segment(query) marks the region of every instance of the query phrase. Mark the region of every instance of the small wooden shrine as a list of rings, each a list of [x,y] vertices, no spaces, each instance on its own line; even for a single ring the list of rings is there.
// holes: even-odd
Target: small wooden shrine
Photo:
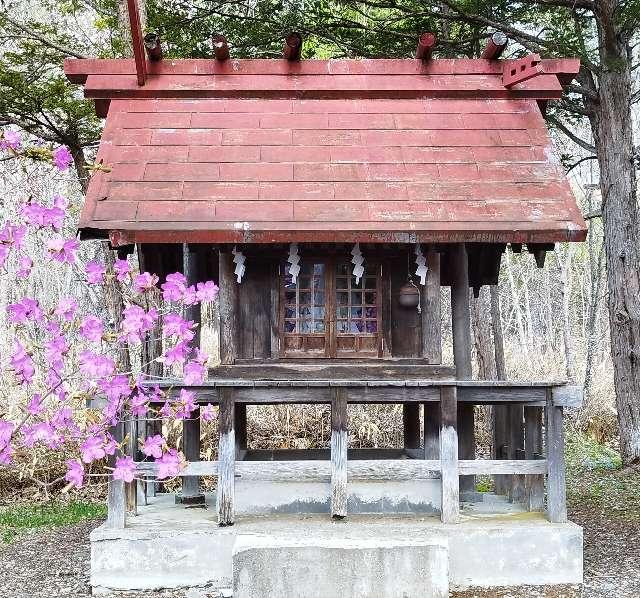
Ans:
[[[66,60],[65,71],[71,83],[80,83],[106,122],[97,159],[109,170],[93,174],[80,224],[82,238],[107,238],[119,252],[137,246],[143,268],[161,275],[182,269],[190,280],[213,277],[220,285],[220,366],[213,368],[205,385],[197,389],[199,401],[219,405],[219,460],[200,462],[198,420],[184,423],[184,448],[189,464],[184,471],[183,502],[203,501],[197,475],[217,475],[217,518],[224,527],[256,514],[326,513],[338,519],[364,513],[438,514],[443,524],[459,522],[461,499],[475,501],[474,474],[500,475],[502,492],[531,512],[543,511],[554,525],[566,522],[562,420],[564,407],[580,404],[580,389],[555,382],[522,383],[472,380],[469,290],[496,283],[505,246],[531,253],[540,267],[555,242],[584,241],[586,229],[544,123],[546,103],[559,98],[580,67],[577,60],[542,60],[535,55],[516,60],[497,60],[506,40],[494,35],[482,59],[431,59],[432,37],[422,35],[416,60],[299,60],[299,37],[288,37],[283,60],[231,60],[224,38],[216,38],[215,59],[162,60],[154,36],[147,36],[148,60],[140,37],[134,34],[135,60]],[[247,449],[246,406],[277,403],[331,404],[331,447],[327,450],[268,451]],[[349,450],[348,404],[391,403],[404,406],[404,448]],[[473,406],[488,404],[509,410],[505,425],[496,434],[492,459],[476,459]],[[454,367],[442,365],[441,287],[451,288]],[[126,529],[124,490],[112,483],[108,529]],[[152,477],[154,467],[142,462],[139,470]]]

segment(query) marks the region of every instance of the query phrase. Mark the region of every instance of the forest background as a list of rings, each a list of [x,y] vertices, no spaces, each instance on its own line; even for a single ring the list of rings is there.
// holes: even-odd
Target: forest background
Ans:
[[[244,2],[149,0],[141,4],[144,30],[159,33],[165,57],[212,57],[212,34],[225,33],[234,57],[280,58],[285,34],[295,30],[304,37],[303,58],[412,57],[419,33],[433,30],[439,39],[434,57],[478,57],[492,31],[502,30],[511,38],[504,57],[518,57],[535,50],[544,57],[579,56],[584,66],[563,100],[550,106],[547,117],[560,155],[590,229],[586,244],[557,245],[543,269],[538,269],[532,254],[509,250],[504,254],[499,286],[484,289],[472,303],[475,375],[482,378],[566,379],[585,386],[585,405],[569,417],[570,428],[600,443],[617,448],[627,466],[640,462],[640,366],[635,357],[640,351],[640,252],[635,173],[634,118],[637,99],[635,42],[640,21],[637,2],[574,0],[536,0],[521,2],[372,0],[360,2],[248,0]],[[75,170],[52,174],[51,167],[36,160],[3,159],[0,163],[1,220],[14,216],[27,197],[50,197],[59,192],[71,200],[71,213],[78,217],[102,125],[79,88],[68,83],[61,70],[64,57],[123,57],[131,54],[126,5],[119,0],[68,0],[56,1],[0,0],[0,126],[22,132],[36,143],[67,145],[75,160]],[[263,446],[301,447],[301,442],[322,445],[328,442],[328,414],[321,407],[275,409],[250,416],[251,437]],[[11,334],[5,306],[21,295],[57,297],[79,295],[84,311],[99,314],[106,308],[101,289],[90,295],[72,276],[62,280],[48,276],[45,268],[40,277],[24,281],[0,277],[0,347],[7,347]],[[353,412],[351,443],[355,446],[387,446],[400,443],[402,432],[401,408],[377,408]],[[11,380],[0,380],[0,415],[17,398]],[[216,336],[215,309],[204,317],[204,338],[215,354]],[[443,290],[445,359],[452,362],[447,290]],[[82,244],[83,261],[108,253],[99,241]],[[485,448],[490,441],[490,418],[487,413],[478,423]],[[56,474],[46,468],[31,472],[36,479],[51,479]],[[73,222],[64,234],[73,236]]]

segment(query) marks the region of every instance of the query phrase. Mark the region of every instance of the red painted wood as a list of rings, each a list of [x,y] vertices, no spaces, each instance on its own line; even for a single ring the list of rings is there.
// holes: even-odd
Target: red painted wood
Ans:
[[[144,86],[147,78],[147,70],[143,36],[138,5],[136,0],[127,0],[127,7],[129,18],[130,27],[136,75],[136,82],[138,86]]]
[[[510,62],[504,65],[503,70],[502,82],[504,86],[509,88],[515,85],[528,81],[544,72],[541,64],[541,57],[537,54],[532,54]]]
[[[225,74],[214,77],[205,77],[198,75],[149,76],[144,87],[138,87],[135,77],[127,75],[96,75],[88,76],[85,88],[85,96],[91,98],[115,98],[125,96],[135,98],[203,98],[209,97],[308,98],[382,98],[391,96],[395,98],[418,98],[426,95],[436,98],[512,98],[559,99],[562,94],[562,88],[556,76],[545,74],[506,89],[500,78],[494,75],[381,75],[328,75],[283,77],[279,75],[233,75]]]
[[[81,228],[112,231],[115,242],[243,242],[334,241],[405,242],[480,241],[547,242],[582,238],[586,229],[561,168],[552,156],[551,141],[534,99],[350,99],[328,100],[193,99],[141,100],[113,99],[98,156],[113,170],[93,175],[81,221]]]
[[[512,61],[493,61],[481,59],[439,59],[426,62],[410,59],[380,59],[306,60],[295,63],[281,60],[263,59],[229,60],[221,62],[213,59],[195,59],[167,60],[147,65],[149,75],[201,75],[208,76],[220,74],[259,75],[325,75],[332,74],[367,75],[371,74],[386,75],[416,74],[439,75],[460,75],[485,74],[502,75],[503,64]],[[69,59],[64,60],[64,71],[70,82],[83,84],[88,76],[93,74],[112,75],[132,75],[136,73],[134,60],[128,59]],[[575,58],[565,59],[544,59],[542,63],[545,73],[566,76],[576,75],[579,69],[579,59]]]

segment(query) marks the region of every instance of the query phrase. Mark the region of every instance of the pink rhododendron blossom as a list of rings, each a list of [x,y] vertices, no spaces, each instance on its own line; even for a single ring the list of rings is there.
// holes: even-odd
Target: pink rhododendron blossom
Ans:
[[[116,277],[119,282],[126,282],[127,278],[131,271],[131,267],[127,261],[128,260],[116,259],[114,265],[114,270],[116,274]]]
[[[187,385],[193,385],[202,384],[204,380],[205,374],[205,368],[202,363],[195,361],[188,361],[183,368],[183,373],[184,383]]]
[[[129,396],[131,392],[130,380],[127,375],[119,374],[110,378],[106,378],[99,380],[99,386],[106,396],[108,400],[115,401]]]
[[[22,225],[17,225],[10,223],[6,223],[2,229],[0,229],[0,244],[14,247],[19,250],[22,246],[27,230],[26,226]]]
[[[8,305],[7,310],[9,314],[9,320],[13,323],[23,323],[27,321],[41,321],[44,315],[37,300],[26,297],[18,302]]]
[[[38,415],[44,410],[42,397],[39,393],[35,393],[27,405],[27,410],[29,414],[34,415]]]
[[[69,322],[73,320],[76,312],[78,308],[78,304],[76,300],[69,297],[60,299],[58,304],[53,313],[58,316],[63,320]]]
[[[92,435],[86,438],[80,445],[81,458],[83,462],[88,464],[103,458],[107,455],[107,451],[105,449],[105,440],[104,436]]]
[[[213,404],[208,404],[201,408],[200,413],[200,417],[202,421],[212,421],[216,419],[216,415]]]
[[[73,413],[71,407],[62,407],[54,412],[51,417],[50,422],[54,429],[58,430],[62,430],[71,429],[75,428],[75,422],[73,418]]]
[[[172,412],[170,403],[166,400],[163,405],[159,411],[160,415],[166,418],[168,418],[172,416]]]
[[[65,337],[61,335],[58,335],[53,338],[45,342],[45,358],[47,363],[54,372],[59,376],[64,368],[64,357],[69,351],[70,347]]]
[[[158,459],[162,457],[164,442],[164,440],[161,435],[154,435],[146,438],[144,443],[141,449],[144,455]]]
[[[79,352],[78,359],[80,371],[84,376],[92,378],[103,378],[111,375],[115,369],[115,363],[111,358],[102,355],[98,355],[87,350]]]
[[[14,450],[12,446],[8,445],[4,447],[0,447],[0,465],[7,465],[5,466],[11,465],[13,458]]]
[[[0,149],[4,150],[11,149],[16,151],[20,149],[22,142],[21,136],[19,132],[8,129],[2,131],[0,138]]]
[[[97,343],[101,341],[104,330],[102,321],[98,318],[94,316],[86,316],[82,321],[79,330],[80,335],[87,340]]]
[[[185,342],[178,342],[174,347],[166,351],[164,355],[161,359],[166,365],[170,366],[176,363],[182,363],[185,361],[190,350],[189,345]]]
[[[13,423],[4,419],[0,419],[0,448],[4,447],[8,445],[10,441],[15,427]]]
[[[194,338],[195,334],[193,330],[195,323],[192,321],[183,319],[180,315],[173,313],[167,313],[163,320],[163,335],[167,337],[172,337],[176,336],[185,341],[190,341]]]
[[[171,449],[163,454],[160,458],[155,460],[157,467],[157,479],[161,480],[171,477],[177,476],[180,472],[183,466],[183,462],[180,456],[175,449]]]
[[[120,457],[116,459],[116,465],[113,471],[113,479],[117,480],[121,480],[125,482],[133,482],[136,469],[135,461],[129,455],[124,457]]]
[[[196,290],[196,287],[193,285],[185,288],[182,298],[182,302],[186,305],[193,305],[198,302]]]
[[[36,228],[45,228],[50,226],[56,232],[60,231],[66,214],[66,209],[68,202],[64,197],[57,195],[54,198],[54,205],[50,207],[30,201],[22,206],[21,214],[28,224]]]
[[[57,236],[47,242],[47,248],[50,258],[58,262],[63,263],[73,264],[76,258],[76,253],[79,248],[79,243],[77,239],[68,239],[66,240],[59,236]]]
[[[106,271],[104,266],[96,261],[91,261],[86,264],[85,268],[85,272],[87,276],[87,282],[90,284],[98,284],[102,283],[104,275]]]
[[[146,416],[148,409],[148,398],[140,391],[132,396],[130,406],[131,411],[132,415],[142,417]]]
[[[69,150],[66,146],[58,146],[52,153],[53,162],[56,167],[60,171],[66,171],[73,162],[73,158]]]
[[[136,293],[142,293],[150,289],[154,288],[158,281],[158,277],[155,275],[148,272],[144,272],[139,274],[134,277],[133,287]]]
[[[207,281],[196,284],[196,294],[197,300],[201,302],[208,301],[213,301],[217,298],[219,291],[219,287],[212,281]]]
[[[125,308],[123,312],[124,317],[121,324],[122,338],[125,341],[134,343],[141,340],[145,333],[152,329],[158,317],[158,312],[154,307],[147,312],[137,305],[130,305]]]
[[[10,365],[20,384],[29,384],[32,382],[35,371],[35,365],[33,359],[27,352],[24,346],[19,341],[15,341],[14,345],[14,349],[10,357]]]
[[[25,255],[21,255],[18,260],[18,269],[15,275],[19,278],[24,279],[28,278],[31,273],[33,266],[33,262],[29,256]]]
[[[66,460],[67,470],[64,479],[68,482],[73,486],[77,488],[81,488],[84,482],[84,468],[80,460],[76,459]]]
[[[165,301],[173,302],[182,300],[186,287],[186,279],[183,274],[178,272],[167,275],[166,282],[161,285],[161,287]]]
[[[180,393],[176,403],[175,419],[187,419],[191,417],[192,412],[196,409],[196,405],[195,401],[196,393],[192,391],[189,391],[183,388]]]
[[[24,446],[29,448],[33,447],[36,443],[40,442],[52,449],[58,448],[61,446],[63,439],[60,433],[48,422],[41,422],[31,425],[24,425],[21,430],[22,434],[22,438]]]

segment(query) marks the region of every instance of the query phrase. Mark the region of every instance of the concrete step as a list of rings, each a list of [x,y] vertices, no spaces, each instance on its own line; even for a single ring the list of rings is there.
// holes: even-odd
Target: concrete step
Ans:
[[[445,598],[449,596],[448,543],[446,539],[433,537],[427,540],[384,539],[377,537],[355,539],[316,537],[311,533],[299,538],[271,537],[259,535],[238,535],[233,550],[233,598],[363,598]]]

